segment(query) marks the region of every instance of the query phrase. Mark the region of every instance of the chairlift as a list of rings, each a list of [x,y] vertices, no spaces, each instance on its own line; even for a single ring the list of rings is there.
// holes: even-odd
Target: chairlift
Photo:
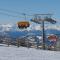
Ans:
[[[26,21],[26,14],[23,14],[25,18],[25,20],[19,21],[17,24],[19,29],[23,29],[29,27],[30,25],[29,21]]]
[[[18,25],[19,30],[21,27],[23,29],[29,27],[30,25],[31,24],[27,21],[21,21],[17,23]]]

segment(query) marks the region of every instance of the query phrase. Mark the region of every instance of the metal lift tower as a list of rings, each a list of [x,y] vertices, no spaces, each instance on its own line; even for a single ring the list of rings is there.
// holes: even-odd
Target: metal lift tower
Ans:
[[[57,23],[56,22],[55,20],[51,18],[52,14],[35,14],[31,20],[33,22],[40,24],[42,24],[42,31],[43,43],[43,47],[44,51],[46,47],[45,46],[45,36],[44,27],[44,23],[45,21],[49,22],[53,24]]]

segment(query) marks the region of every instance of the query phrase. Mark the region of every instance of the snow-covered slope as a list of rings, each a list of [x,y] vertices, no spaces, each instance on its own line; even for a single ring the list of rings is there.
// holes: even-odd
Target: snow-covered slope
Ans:
[[[16,46],[12,46],[8,47],[5,45],[0,45],[0,60],[60,60],[60,52],[52,51],[48,51],[44,50],[46,51],[42,50],[38,50],[33,48],[29,48],[21,47],[17,48]]]

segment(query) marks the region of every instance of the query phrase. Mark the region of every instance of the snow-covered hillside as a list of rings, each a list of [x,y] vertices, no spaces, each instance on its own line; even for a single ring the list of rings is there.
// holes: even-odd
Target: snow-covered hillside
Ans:
[[[8,47],[5,45],[0,44],[0,60],[60,60],[60,52],[54,51],[48,51],[44,50],[46,51],[42,50],[39,50],[32,48],[19,47],[19,48],[15,46],[12,46]]]

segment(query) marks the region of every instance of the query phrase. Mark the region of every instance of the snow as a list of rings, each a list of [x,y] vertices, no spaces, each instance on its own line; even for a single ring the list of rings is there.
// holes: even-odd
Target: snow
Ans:
[[[44,50],[39,50],[41,49],[38,50],[33,48],[19,47],[19,48],[15,46],[9,46],[9,47],[5,45],[0,44],[0,60],[60,60],[60,52],[56,51],[50,51],[46,50],[48,51]]]

